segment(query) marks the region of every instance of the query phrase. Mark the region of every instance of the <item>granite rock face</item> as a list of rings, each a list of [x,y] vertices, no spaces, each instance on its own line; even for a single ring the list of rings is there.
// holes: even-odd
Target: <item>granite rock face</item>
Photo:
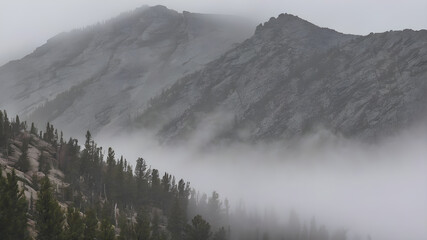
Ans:
[[[134,126],[158,129],[158,135],[165,141],[183,139],[194,134],[197,130],[210,131],[206,126],[213,123],[217,124],[213,138],[224,138],[251,141],[287,138],[304,135],[321,127],[346,136],[367,139],[373,139],[387,135],[418,120],[425,116],[427,91],[427,31],[415,31],[409,30],[357,36],[340,34],[332,30],[318,27],[292,15],[283,14],[257,27],[254,36],[209,64],[204,69],[183,78],[162,94],[151,101],[151,107],[137,118]]]
[[[184,140],[195,135],[208,139],[226,139],[247,141],[270,140],[300,136],[322,128],[350,137],[366,139],[373,139],[393,133],[421,119],[426,116],[427,78],[427,31],[393,31],[362,36],[342,34],[330,29],[322,28],[292,15],[282,14],[257,27],[252,37],[246,21],[234,17],[176,12],[161,6],[144,7],[120,16],[104,23],[56,36],[24,58],[7,64],[0,68],[0,108],[11,109],[41,123],[49,121],[67,132],[90,130],[95,133],[113,130],[133,130],[145,128],[155,132],[164,141]]]
[[[253,29],[245,20],[226,16],[200,14],[185,12],[179,13],[162,6],[142,7],[131,12],[125,13],[109,21],[83,29],[57,35],[23,59],[6,64],[0,68],[0,80],[2,84],[0,91],[0,108],[8,109],[42,124],[48,121],[70,133],[77,129],[89,129],[94,132],[98,132],[105,128],[125,126],[133,116],[144,110],[149,99],[155,97],[181,77],[200,69],[207,63],[215,59],[238,43],[249,37],[253,33]]]

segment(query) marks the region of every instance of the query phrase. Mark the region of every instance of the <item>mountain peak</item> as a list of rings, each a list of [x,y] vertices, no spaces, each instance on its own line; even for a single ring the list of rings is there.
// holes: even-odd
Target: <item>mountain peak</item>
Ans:
[[[154,6],[145,6],[145,9],[143,6],[143,12],[153,12],[159,14],[163,14],[178,13],[174,10],[170,9],[165,6],[161,5],[156,5]]]
[[[285,43],[289,48],[298,49],[298,51],[306,51],[307,53],[313,51],[323,51],[329,49],[329,48],[354,37],[355,36],[343,34],[331,29],[323,28],[291,14],[282,13],[277,17],[272,17],[266,22],[257,26],[253,39],[254,41],[270,46],[279,46],[281,49]]]
[[[298,29],[315,28],[319,28],[319,27],[313,24],[294,15],[285,13],[281,13],[277,18],[273,17],[270,18],[267,22],[259,24],[256,29],[255,34],[259,34],[263,32],[263,31],[276,30],[291,29],[297,30]]]
[[[185,12],[181,14],[164,6],[142,6],[136,9],[122,14],[105,22],[96,24],[89,27],[58,35],[21,60],[0,68],[0,81],[3,85],[0,89],[0,106],[9,109],[12,104],[19,114],[33,117],[34,121],[42,123],[47,120],[63,127],[64,132],[74,132],[74,129],[83,128],[96,132],[105,126],[117,124],[128,121],[132,114],[145,108],[149,100],[180,78],[202,68],[206,64],[214,60],[250,35],[243,22],[224,21],[220,16]],[[61,111],[47,110],[48,114],[43,109],[48,105],[54,107],[61,105]],[[78,116],[85,119],[86,126],[82,127],[81,123],[74,122],[77,118],[69,116]],[[72,113],[77,109],[78,114]],[[128,114],[122,114],[124,110]]]

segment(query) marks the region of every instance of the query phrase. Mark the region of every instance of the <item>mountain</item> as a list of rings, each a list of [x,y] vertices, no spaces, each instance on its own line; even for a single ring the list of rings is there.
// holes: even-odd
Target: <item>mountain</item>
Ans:
[[[345,136],[366,139],[374,139],[391,134],[425,117],[426,95],[427,31],[393,31],[360,36],[339,33],[333,30],[320,27],[290,14],[282,14],[258,26],[250,39],[247,21],[235,17],[176,12],[161,6],[140,8],[104,23],[56,36],[24,58],[7,64],[0,68],[0,106],[25,115],[27,119],[41,123],[49,121],[62,128],[67,133],[89,129],[93,132],[148,129],[155,132],[163,141],[172,141],[197,136],[202,140],[223,139],[250,141],[282,139],[302,135],[323,128]]]
[[[96,133],[106,126],[123,126],[135,114],[145,109],[147,101],[161,93],[163,89],[171,85],[178,79],[201,68],[207,63],[215,59],[236,44],[248,37],[252,31],[246,21],[237,17],[191,13],[187,12],[179,13],[162,6],[142,7],[100,24],[67,33],[62,33],[48,40],[46,44],[38,48],[32,53],[20,60],[11,62],[0,68],[0,80],[2,84],[0,91],[0,107],[6,108],[41,124],[48,121],[62,127],[66,133],[71,133],[77,129],[90,129]]]
[[[254,35],[202,69],[181,79],[161,95],[153,99],[149,108],[134,121],[135,128],[143,127],[156,130],[159,136],[164,140],[186,139],[190,136],[198,136],[203,132],[202,138],[219,139],[237,139],[247,141],[252,141],[285,138],[302,135],[322,127],[345,136],[366,139],[373,139],[390,134],[412,123],[425,116],[427,91],[427,31],[415,31],[409,30],[372,34],[365,36],[345,35],[332,30],[318,27],[293,15],[282,14],[276,18],[272,18],[263,25],[258,26]]]

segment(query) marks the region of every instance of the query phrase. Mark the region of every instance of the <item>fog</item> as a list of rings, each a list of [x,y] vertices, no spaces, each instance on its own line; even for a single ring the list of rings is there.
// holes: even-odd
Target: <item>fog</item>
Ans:
[[[405,130],[375,143],[347,139],[325,130],[319,130],[297,140],[253,143],[220,143],[206,148],[215,128],[205,128],[184,143],[177,145],[160,145],[151,133],[142,131],[120,134],[104,133],[95,137],[95,141],[105,148],[112,146],[118,155],[122,155],[134,165],[137,157],[143,157],[151,166],[191,182],[191,186],[202,192],[218,191],[221,197],[229,199],[233,207],[244,201],[247,209],[256,209],[260,212],[273,208],[279,216],[286,218],[290,210],[295,209],[306,222],[313,216],[320,222],[337,228],[341,227],[365,236],[369,234],[374,240],[427,239],[427,129],[418,127]],[[363,34],[408,28],[416,29],[427,28],[427,1],[414,0],[404,1],[340,1],[336,0],[316,1],[285,1],[273,0],[248,2],[243,0],[231,1],[197,1],[193,0],[179,1],[119,1],[22,1],[1,0],[0,5],[0,65],[29,53],[55,34],[108,19],[122,12],[147,4],[152,5],[161,4],[178,11],[187,10],[195,12],[233,14],[247,17],[260,23],[283,12],[291,13],[321,26],[333,28],[346,33]]]
[[[199,139],[189,139],[188,144],[173,146],[160,145],[150,140],[154,138],[148,133],[140,132],[124,136],[100,136],[94,139],[104,146],[111,146],[116,150],[116,154],[124,154],[128,160],[134,163],[138,156],[145,158],[151,167],[160,169],[191,182],[192,187],[200,191],[209,193],[215,190],[219,192],[221,198],[228,198],[234,207],[243,200],[247,209],[256,209],[261,213],[266,209],[274,208],[278,216],[287,218],[291,209],[295,210],[306,222],[314,215],[318,221],[332,227],[348,229],[350,233],[357,233],[365,236],[370,235],[374,240],[427,239],[427,130],[419,128],[412,128],[376,143],[366,143],[337,136],[325,130],[320,130],[298,140],[284,142],[248,144],[219,144],[214,147],[202,148],[195,143]]]
[[[418,30],[427,28],[427,1],[415,0],[397,0],[393,1],[379,0],[375,1],[365,0],[353,0],[349,1],[329,0],[318,1],[314,0],[301,1],[293,0],[275,0],[251,1],[249,5],[246,0],[207,0],[203,1],[191,0],[174,1],[170,0],[126,0],[122,1],[104,0],[63,0],[59,1],[53,0],[0,0],[0,66],[11,60],[18,59],[30,53],[37,47],[45,43],[48,39],[61,32],[67,31],[104,21],[117,15],[122,12],[131,10],[144,5],[163,5],[181,12],[185,10],[193,12],[227,14],[242,16],[257,22],[265,22],[271,17],[276,16],[281,13],[289,13],[297,15],[320,26],[332,28],[345,33],[364,34],[409,28]]]

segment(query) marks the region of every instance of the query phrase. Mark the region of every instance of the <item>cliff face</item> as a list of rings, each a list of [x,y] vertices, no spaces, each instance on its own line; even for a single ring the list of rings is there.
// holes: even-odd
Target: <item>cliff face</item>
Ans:
[[[42,124],[47,121],[51,121],[69,133],[76,129],[91,129],[94,133],[106,126],[124,126],[134,114],[145,109],[147,101],[160,93],[166,87],[171,85],[178,79],[201,68],[207,63],[215,59],[235,44],[244,40],[251,32],[243,20],[230,17],[189,13],[179,13],[161,6],[140,8],[103,23],[83,29],[61,34],[51,39],[23,59],[9,63],[0,68],[0,80],[2,84],[0,91],[0,107],[13,110],[21,115],[31,116],[31,119]]]
[[[210,64],[202,70],[183,78],[160,96],[154,99],[150,108],[137,118],[136,125],[152,128],[156,127],[160,136],[165,140],[178,139],[193,134],[198,129],[203,129],[203,122],[215,121],[221,126],[215,129],[215,137],[248,140],[273,139],[301,135],[318,127],[324,127],[350,137],[373,138],[388,134],[415,121],[424,115],[427,92],[427,31],[413,31],[409,30],[359,36],[344,35],[329,29],[320,28],[292,15],[281,15],[276,19],[272,18],[266,23],[257,27],[255,35]]]

